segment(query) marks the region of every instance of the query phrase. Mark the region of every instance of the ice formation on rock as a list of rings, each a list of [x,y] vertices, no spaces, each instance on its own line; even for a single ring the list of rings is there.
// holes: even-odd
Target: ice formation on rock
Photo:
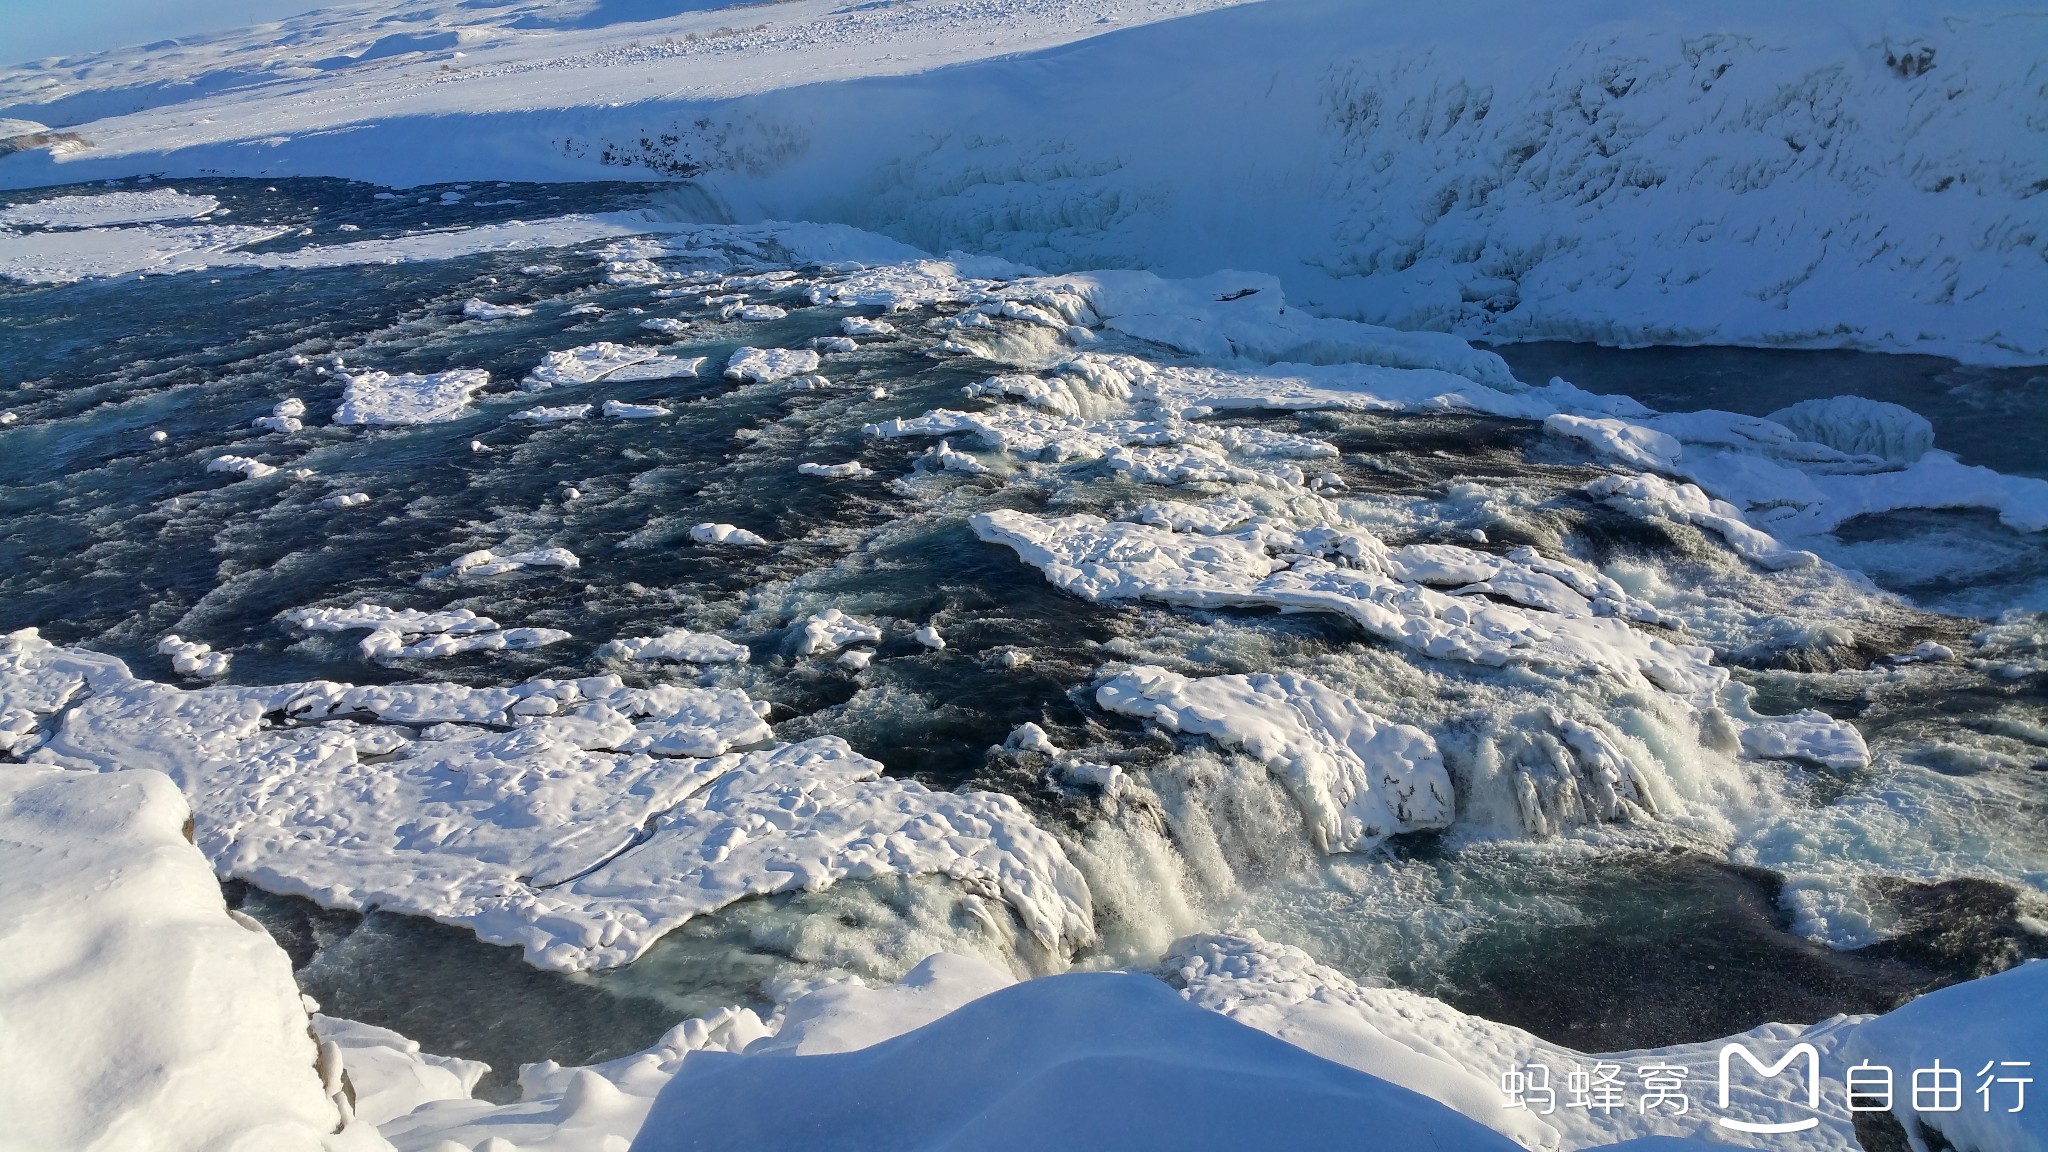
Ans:
[[[747,647],[721,637],[693,632],[687,629],[673,629],[653,637],[629,637],[612,640],[598,650],[599,657],[641,662],[742,663],[750,659]]]
[[[805,619],[798,631],[797,650],[798,655],[827,655],[853,644],[877,643],[883,638],[880,627],[855,619],[834,607]]]
[[[1095,699],[1105,709],[1157,723],[1168,730],[1203,735],[1257,758],[1285,781],[1301,807],[1314,843],[1324,851],[1361,852],[1398,833],[1449,826],[1455,808],[1451,781],[1434,741],[1426,732],[1373,715],[1348,696],[1295,673],[1186,677],[1158,667],[1139,666],[1112,676],[1096,686]]]
[[[210,680],[225,677],[231,657],[228,653],[215,652],[209,645],[184,640],[175,634],[162,637],[157,646],[158,653],[171,656],[174,669],[181,675],[198,679]]]
[[[304,608],[284,613],[284,620],[307,631],[337,632],[367,629],[368,633],[359,643],[364,657],[379,662],[448,656],[466,652],[537,648],[570,639],[568,631],[543,628],[501,628],[496,621],[465,609],[430,612],[360,603],[348,608]]]
[[[817,351],[806,349],[765,349],[742,347],[732,354],[723,372],[726,377],[751,382],[775,382],[815,372],[821,363]]]
[[[522,387],[531,390],[592,383],[601,380],[623,381],[695,376],[704,361],[704,357],[680,357],[667,354],[657,349],[601,342],[548,353],[522,381]]]
[[[765,546],[768,540],[753,532],[731,524],[711,522],[695,525],[689,530],[692,541],[705,544],[727,544],[745,546]]]

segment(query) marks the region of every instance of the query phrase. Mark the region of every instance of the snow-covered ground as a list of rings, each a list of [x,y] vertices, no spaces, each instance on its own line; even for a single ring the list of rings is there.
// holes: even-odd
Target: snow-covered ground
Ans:
[[[1054,270],[1140,266],[1184,276],[1232,266],[1277,273],[1300,303],[1322,312],[1491,339],[1581,339],[1623,344],[1721,342],[1925,351],[1986,363],[2048,358],[2041,64],[2048,17],[2002,0],[1921,7],[1640,4],[1585,0],[1541,14],[1482,0],[1368,10],[1344,0],[968,2],[850,6],[795,0],[624,23],[632,5],[475,7],[443,3],[340,9],[217,39],[17,67],[0,76],[1,113],[63,126],[87,143],[0,158],[0,182],[15,186],[134,174],[342,175],[394,184],[479,179],[690,178],[695,189],[675,209],[701,218],[843,220],[927,247],[993,253]]]

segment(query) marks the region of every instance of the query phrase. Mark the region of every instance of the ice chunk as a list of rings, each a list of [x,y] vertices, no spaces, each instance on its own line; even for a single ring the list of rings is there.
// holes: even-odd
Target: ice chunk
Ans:
[[[1807,710],[1788,717],[1763,719],[1742,729],[1740,739],[1744,752],[1752,757],[1806,761],[1844,772],[1869,767],[1870,753],[1861,733],[1852,725],[1815,710]]]
[[[522,382],[524,389],[537,390],[558,386],[586,384],[605,379],[632,380],[695,376],[705,358],[670,356],[657,349],[632,347],[608,342],[599,343],[547,353]]]
[[[538,406],[513,413],[509,418],[518,421],[540,424],[570,422],[588,418],[593,410],[593,404],[584,403],[562,406]]]
[[[174,669],[181,675],[198,679],[213,680],[225,676],[230,660],[230,654],[215,652],[206,644],[186,641],[173,634],[164,636],[157,646],[157,653],[171,656]]]
[[[873,660],[874,652],[870,649],[848,649],[840,654],[835,663],[856,672],[866,669]]]
[[[988,470],[987,466],[971,455],[954,450],[948,442],[941,440],[932,451],[932,458],[941,470],[972,475],[986,474]]]
[[[812,347],[821,353],[842,354],[851,353],[857,351],[859,346],[853,339],[845,337],[820,337],[812,340]]]
[[[563,569],[574,569],[580,567],[580,558],[566,548],[556,547],[545,547],[501,555],[490,549],[475,550],[458,557],[445,569],[448,574],[458,577],[488,577],[529,567],[547,567]]]
[[[724,370],[725,377],[752,382],[774,382],[815,372],[820,364],[819,353],[809,349],[763,349],[742,346],[733,353]]]
[[[606,417],[625,419],[651,419],[671,414],[669,409],[657,404],[637,404],[614,400],[606,400],[601,411]]]
[[[1151,721],[1171,730],[1209,736],[1225,747],[1243,749],[1283,779],[1303,811],[1313,840],[1325,851],[1360,852],[1397,833],[1449,826],[1454,812],[1453,789],[1441,755],[1427,732],[1371,714],[1350,698],[1314,680],[1291,673],[1189,678],[1158,667],[1139,666],[1115,675],[1096,687],[1096,701],[1105,709]]]
[[[1766,419],[1780,424],[1802,438],[1849,454],[1875,456],[1892,465],[1901,467],[1913,463],[1934,447],[1934,430],[1927,419],[1904,406],[1848,395],[1824,399],[1810,399],[1769,414]]]
[[[8,1143],[22,1148],[160,1150],[258,1148],[289,1152],[337,1152],[388,1148],[366,1124],[337,1132],[346,1116],[316,1070],[318,1055],[287,957],[261,928],[228,913],[210,862],[185,837],[189,808],[170,779],[147,769],[91,774],[12,764],[0,774],[0,946],[10,960],[0,968],[0,1067],[7,1068]]]
[[[396,609],[361,602],[351,608],[305,608],[284,613],[284,619],[307,631],[334,632],[369,629],[359,646],[365,657],[380,662],[448,656],[465,652],[530,649],[566,641],[571,634],[557,629],[537,628],[500,629],[496,621],[464,609],[435,612]]]
[[[728,523],[708,522],[692,526],[690,536],[694,542],[706,544],[727,544],[745,546],[764,546],[768,543],[766,539],[755,533]]]
[[[186,194],[170,188],[61,196],[0,208],[0,226],[15,227],[27,225],[51,228],[84,228],[202,218],[215,212],[221,204],[214,196]]]
[[[872,470],[856,460],[843,463],[829,465],[810,462],[801,463],[798,468],[799,473],[833,479],[860,478],[874,474]]]
[[[615,639],[598,649],[599,657],[639,662],[744,663],[750,658],[746,647],[720,637],[693,632],[687,629],[673,629],[654,637],[631,637]]]
[[[1731,504],[1713,499],[1693,484],[1674,483],[1652,475],[1610,475],[1594,481],[1584,489],[1591,496],[1608,505],[1643,516],[1654,515],[1710,530],[1721,536],[1737,554],[1765,568],[1779,570],[1809,566],[1819,561],[1811,552],[1789,549],[1769,534],[1751,527]]]
[[[335,424],[380,425],[406,425],[453,421],[467,415],[472,396],[489,384],[489,373],[479,369],[458,369],[429,375],[404,374],[394,375],[380,371],[368,371],[345,376],[343,401],[333,416]]]
[[[934,625],[927,624],[914,631],[911,638],[918,643],[932,650],[943,650],[947,644]]]
[[[798,655],[828,655],[852,644],[877,643],[882,639],[882,629],[847,615],[837,608],[830,608],[807,619],[800,628],[797,650]]]
[[[525,317],[532,315],[533,308],[517,305],[503,305],[487,302],[478,298],[470,298],[463,307],[463,314],[467,319],[490,320]]]
[[[840,323],[841,331],[848,337],[889,336],[896,334],[896,327],[883,320],[853,316],[843,317]]]
[[[237,455],[228,454],[217,457],[208,463],[206,470],[210,472],[237,473],[248,479],[260,479],[274,474],[278,471],[276,467],[250,458]]]

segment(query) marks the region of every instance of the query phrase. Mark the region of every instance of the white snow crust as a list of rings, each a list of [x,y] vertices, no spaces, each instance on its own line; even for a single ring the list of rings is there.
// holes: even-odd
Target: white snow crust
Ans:
[[[0,208],[0,228],[16,228],[24,225],[55,229],[76,229],[203,218],[220,207],[218,199],[207,195],[191,195],[167,187],[77,195],[66,195]]]
[[[829,655],[851,645],[879,643],[884,635],[879,627],[852,617],[835,608],[829,608],[806,619],[798,630],[797,655]]]
[[[367,629],[369,633],[359,642],[363,657],[379,662],[440,657],[468,652],[536,648],[571,639],[567,631],[543,628],[501,628],[496,621],[465,609],[431,612],[360,603],[348,608],[304,608],[285,613],[283,619],[306,631],[338,632]]]
[[[0,771],[0,948],[10,959],[0,967],[0,1065],[9,1105],[0,1117],[0,1142],[10,1147],[101,1152],[372,1152],[389,1147],[368,1123],[341,1125],[348,1114],[324,1080],[288,958],[257,924],[228,912],[209,862],[184,835],[189,809],[173,783],[158,771],[80,773],[13,764]]]
[[[467,416],[472,397],[490,383],[488,372],[478,369],[457,369],[433,374],[394,374],[373,370],[345,375],[343,401],[334,414],[333,423],[364,425],[405,425],[447,422]]]
[[[623,381],[695,376],[705,358],[672,356],[655,349],[600,342],[594,344],[548,353],[524,380],[521,386],[534,390],[558,386],[586,384],[602,380]]]
[[[683,662],[705,664],[745,663],[749,658],[748,648],[724,638],[679,628],[666,631],[655,637],[630,637],[615,639],[598,650],[601,657],[637,662]]]
[[[772,740],[759,705],[737,691],[671,684],[634,690],[612,675],[481,689],[433,683],[354,687],[326,682],[182,691],[132,677],[118,660],[48,644],[30,630],[7,635],[0,656],[0,724],[17,756],[104,773],[151,767],[174,777],[191,799],[199,844],[221,873],[338,908],[381,907],[471,928],[484,940],[523,947],[533,964],[566,971],[628,963],[674,926],[742,898],[892,874],[942,873],[1009,907],[1032,938],[1062,952],[1094,938],[1087,887],[1062,850],[1009,796],[939,792],[881,776],[881,766],[830,737],[736,753]]]
[[[809,349],[765,349],[742,347],[732,354],[723,372],[725,377],[752,382],[775,382],[815,372],[821,363],[817,351]]]

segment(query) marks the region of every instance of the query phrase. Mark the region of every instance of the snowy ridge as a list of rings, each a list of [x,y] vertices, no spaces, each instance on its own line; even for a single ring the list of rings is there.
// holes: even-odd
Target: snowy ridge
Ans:
[[[688,176],[730,218],[841,220],[939,251],[963,247],[1062,271],[1104,267],[1263,270],[1321,313],[1480,338],[1783,344],[1925,351],[1985,362],[2039,362],[2048,350],[2029,302],[2043,296],[2039,126],[2028,119],[2042,15],[1994,0],[1952,4],[1940,15],[1872,5],[1828,17],[1752,2],[1714,7],[1584,0],[1543,20],[1512,19],[1475,0],[1357,18],[1342,0],[1272,0],[1101,35],[1081,5],[1039,0],[1021,13],[910,13],[795,3],[742,30],[706,12],[623,29],[496,29],[487,11],[425,10],[427,36],[468,36],[460,68],[440,73],[430,47],[367,55],[372,13],[309,21],[291,46],[253,36],[175,50],[112,55],[58,79],[33,66],[0,74],[0,90],[70,92],[81,108],[110,107],[133,66],[204,75],[245,73],[258,82],[162,108],[74,125],[90,147],[19,152],[0,162],[0,180],[22,185],[151,171],[338,174],[385,181]],[[1221,5],[1143,3],[1122,18],[1135,23]],[[314,68],[320,40],[360,54],[349,67]],[[1014,54],[1086,36],[1084,42],[1036,56]],[[1213,79],[1193,94],[1179,81],[1192,71]],[[536,108],[531,86],[544,76],[550,103]],[[865,47],[888,36],[889,57]]]
[[[149,766],[174,777],[191,799],[199,844],[222,873],[338,908],[384,907],[471,928],[488,941],[523,946],[533,964],[565,971],[628,963],[674,926],[747,896],[823,887],[842,879],[935,872],[960,880],[973,896],[1006,904],[1043,948],[1063,955],[1094,937],[1087,888],[1058,845],[1008,796],[939,792],[881,776],[882,766],[829,737],[742,753],[728,750],[771,742],[760,705],[735,691],[673,684],[636,690],[612,675],[483,689],[436,683],[355,687],[324,682],[184,691],[131,677],[121,662],[51,645],[30,631],[8,635],[0,668],[0,714],[15,754],[62,766],[113,772]]]

